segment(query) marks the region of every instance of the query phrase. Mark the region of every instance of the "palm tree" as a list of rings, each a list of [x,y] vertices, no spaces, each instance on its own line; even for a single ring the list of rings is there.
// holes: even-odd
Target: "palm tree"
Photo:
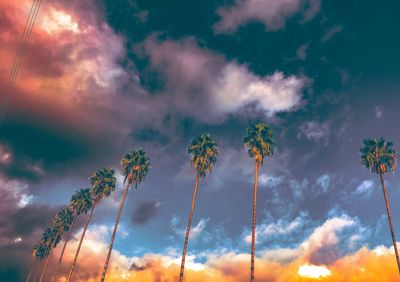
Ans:
[[[95,207],[99,205],[103,199],[109,196],[115,190],[116,186],[116,180],[115,173],[114,169],[110,168],[102,168],[104,169],[97,170],[93,176],[89,180],[92,186],[91,193],[91,198],[92,204],[89,215],[82,233],[81,237],[74,259],[68,278],[68,282],[70,281],[74,270],[81,247],[87,228],[89,224]]]
[[[364,166],[372,172],[379,174],[386,207],[389,224],[398,268],[400,274],[400,262],[392,220],[389,202],[388,199],[387,191],[384,180],[384,174],[389,170],[394,171],[397,159],[396,155],[396,151],[392,148],[394,143],[385,141],[383,137],[377,139],[367,139],[363,141],[362,148],[360,149],[361,161],[362,165]]]
[[[37,265],[38,261],[39,253],[41,250],[41,246],[40,244],[38,245],[34,245],[34,247],[32,249],[32,256],[33,260],[34,260],[30,271],[26,280],[26,282],[31,278],[34,271]]]
[[[260,122],[261,123],[254,124],[244,130],[244,135],[243,142],[248,151],[249,156],[254,160],[254,187],[253,210],[252,233],[251,260],[251,270],[250,281],[254,281],[254,271],[255,267],[254,264],[255,248],[256,226],[257,188],[258,190],[258,177],[259,169],[263,164],[265,157],[270,157],[273,155],[275,144],[273,140],[273,133],[270,127],[264,123]]]
[[[141,147],[136,151],[132,151],[124,156],[121,162],[122,166],[122,172],[124,176],[124,181],[125,189],[124,193],[119,209],[115,223],[105,263],[102,275],[101,281],[104,282],[110,258],[117,229],[119,221],[124,204],[130,185],[134,184],[136,189],[139,184],[143,182],[151,167],[150,164],[149,159],[145,152]]]
[[[74,216],[73,212],[68,208],[70,207],[65,207],[59,211],[53,221],[52,232],[47,244],[48,252],[44,268],[41,275],[40,282],[42,281],[49,261],[50,255],[52,251],[57,245],[61,240],[61,238],[64,232],[69,230],[73,220],[74,220]]]
[[[78,216],[83,213],[86,214],[91,209],[92,205],[92,200],[91,195],[89,187],[88,189],[81,189],[73,194],[70,201],[70,208],[73,212],[74,214],[74,218],[71,224],[71,226],[66,239],[63,246],[58,263],[54,276],[53,281],[54,282],[56,281],[57,276],[67,244],[69,241]]]
[[[213,140],[209,134],[201,134],[198,138],[193,139],[186,152],[191,155],[191,163],[194,168],[196,172],[196,176],[194,190],[186,233],[182,257],[179,280],[181,282],[183,281],[186,255],[190,231],[195,205],[199,180],[199,178],[204,179],[207,173],[211,173],[212,170],[217,160],[217,157],[219,153],[218,144]]]
[[[35,264],[38,264],[36,268],[35,266],[33,273],[32,272],[33,282],[34,280],[35,282],[38,271],[40,268],[40,261],[42,261],[46,254],[47,250],[44,244],[43,245],[41,241],[38,245],[34,246],[33,251],[33,255],[36,260]],[[29,281],[29,277],[28,277],[26,281]]]

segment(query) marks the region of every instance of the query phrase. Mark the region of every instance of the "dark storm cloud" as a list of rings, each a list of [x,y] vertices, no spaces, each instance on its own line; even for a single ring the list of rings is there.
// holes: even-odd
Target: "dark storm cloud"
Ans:
[[[157,214],[159,207],[160,203],[156,201],[145,201],[147,202],[142,202],[138,204],[138,205],[134,210],[132,215],[131,222],[134,224],[143,225],[147,223],[154,218]]]
[[[2,216],[1,218],[0,216],[2,235],[14,239],[17,237],[21,237],[25,238],[25,236],[30,237],[33,233],[34,235],[37,231],[42,232],[51,222],[58,209],[59,208],[55,208],[43,205],[29,205],[25,207],[17,210],[13,214],[8,214],[6,218]]]

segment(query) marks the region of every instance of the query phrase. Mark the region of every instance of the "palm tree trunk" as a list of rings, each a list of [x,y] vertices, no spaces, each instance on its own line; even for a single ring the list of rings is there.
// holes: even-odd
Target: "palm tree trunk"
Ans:
[[[95,206],[95,204],[93,204],[93,205],[90,212],[89,216],[87,220],[83,231],[81,237],[74,259],[67,281],[69,282],[70,281],[76,264],[77,260],[81,247],[86,231],[91,219]]]
[[[255,265],[255,250],[256,230],[256,213],[257,199],[258,179],[258,173],[260,165],[257,161],[254,166],[254,185],[253,212],[252,231],[252,235],[251,256],[251,272],[250,281],[253,282],[255,277],[254,273]]]
[[[182,257],[181,266],[180,271],[179,282],[183,282],[185,263],[186,255],[191,225],[195,206],[196,196],[197,198],[197,192],[199,179],[199,175],[197,172],[196,176],[195,185],[193,194],[192,199],[191,209],[189,214],[189,218],[186,232],[184,245]]]
[[[57,275],[61,264],[64,252],[66,248],[66,246],[69,240],[72,233],[72,231],[76,221],[76,217],[75,217],[71,225],[71,227],[70,231],[69,231],[61,252],[61,253],[56,270],[54,275],[53,282],[57,281],[56,280]]]
[[[37,277],[37,275],[40,269],[40,265],[41,261],[40,259],[38,262],[38,264],[35,269],[34,272],[33,278],[33,282],[35,282]]]
[[[37,263],[37,262],[36,258],[32,266],[28,276],[26,280],[26,282],[28,282],[32,275],[33,271],[34,270]]]
[[[51,248],[47,257],[46,260],[44,267],[41,274],[39,282],[42,282],[44,275],[45,272],[48,264],[49,260],[52,250],[52,248]]]
[[[396,240],[393,226],[391,214],[390,207],[387,194],[387,190],[384,181],[383,175],[381,172],[380,176],[382,187],[383,192],[385,201],[388,218],[389,222],[392,239],[395,253],[397,264],[399,273],[400,275],[400,263]]]
[[[130,185],[126,183],[126,187],[124,193],[119,209],[115,223],[114,228],[111,239],[104,267],[101,279],[101,282],[103,282],[105,281],[105,277],[107,272],[108,266],[110,259],[114,241],[119,221],[127,194]]]

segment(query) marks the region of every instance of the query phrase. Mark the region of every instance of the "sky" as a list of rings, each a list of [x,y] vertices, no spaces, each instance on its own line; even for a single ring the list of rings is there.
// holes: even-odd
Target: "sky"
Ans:
[[[107,281],[177,281],[182,249],[195,178],[186,149],[191,140],[203,132],[209,132],[221,148],[213,173],[200,183],[189,244],[185,276],[187,281],[218,281],[241,282],[249,279],[252,206],[253,164],[242,143],[244,127],[261,120],[272,127],[277,145],[274,155],[266,160],[260,171],[257,212],[256,281],[398,281],[398,275],[379,178],[361,166],[358,151],[364,138],[384,137],[400,145],[400,134],[397,130],[400,80],[399,2],[388,0],[385,5],[370,1],[294,0],[165,1],[117,0],[43,1],[14,87],[10,93],[5,87],[32,0],[0,1],[0,94],[8,101],[4,120],[0,127],[0,281],[24,281],[31,266],[31,250],[58,209],[67,205],[73,192],[89,186],[88,178],[98,169],[112,166],[118,175],[117,190],[95,210],[76,268],[75,281],[98,281],[123,190],[120,162],[124,154],[142,146],[150,157],[151,169],[145,181],[137,189],[131,188],[122,215],[115,242]],[[386,177],[395,231],[400,237],[399,173],[398,169]],[[59,281],[65,281],[86,217],[81,217],[68,246]],[[51,258],[49,269],[53,269],[60,252],[58,247]]]

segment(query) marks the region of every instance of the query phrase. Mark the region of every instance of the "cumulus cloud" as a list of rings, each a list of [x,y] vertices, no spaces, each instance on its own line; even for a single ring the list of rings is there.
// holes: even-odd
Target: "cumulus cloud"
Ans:
[[[297,217],[291,221],[280,219],[275,222],[261,224],[257,225],[257,231],[256,238],[258,243],[276,238],[282,238],[282,236],[287,236],[297,231],[305,225],[308,221],[306,213],[302,213]],[[243,237],[246,243],[251,243],[251,233],[248,231],[246,231]]]
[[[309,254],[327,246],[335,248],[338,241],[342,240],[341,235],[342,231],[358,224],[356,220],[345,216],[330,218],[312,232],[297,249],[287,249],[264,250],[256,255],[257,278],[261,281],[274,281],[281,282],[306,279],[329,277],[330,281],[345,281],[349,280],[360,281],[394,281],[398,276],[393,250],[384,246],[380,246],[370,250],[364,247],[329,262],[314,261],[310,260]],[[111,262],[107,276],[107,281],[127,281],[136,280],[145,282],[162,281],[176,281],[179,275],[180,251],[173,249],[168,249],[164,253],[156,254],[149,253],[143,256],[128,256],[115,249],[112,254]],[[238,282],[248,280],[250,255],[248,253],[232,252],[225,251],[221,253],[211,252],[203,256],[191,255],[187,257],[186,279],[197,282],[204,281],[219,281]],[[81,256],[77,265],[75,277],[76,281],[98,281],[107,250],[107,228],[98,226],[90,229],[82,247]],[[60,276],[63,280],[68,272],[68,267],[72,260],[78,241],[76,236],[66,251],[65,262],[62,267]],[[60,247],[54,253],[49,267],[53,268],[60,251]],[[386,265],[383,270],[381,265]]]
[[[167,40],[161,41],[152,35],[139,49],[149,57],[152,68],[162,74],[165,79],[165,84],[162,91],[169,94],[165,98],[169,103],[186,114],[193,116],[202,121],[214,123],[224,119],[229,114],[237,114],[246,107],[253,105],[260,111],[269,116],[279,112],[291,111],[301,104],[302,93],[308,81],[308,78],[292,75],[287,76],[278,71],[270,75],[262,76],[257,75],[250,71],[246,65],[241,65],[234,61],[228,61],[220,55],[199,46],[194,39],[186,39],[178,41]]]
[[[214,26],[216,32],[233,32],[240,26],[250,21],[258,21],[263,23],[267,30],[275,31],[284,27],[287,19],[299,13],[303,16],[303,22],[312,19],[320,10],[320,0],[287,0],[277,1],[269,0],[265,1],[255,0],[236,0],[232,6],[228,7],[221,7],[216,11],[220,17],[220,21]]]
[[[248,105],[254,104],[261,110],[270,116],[278,112],[288,111],[299,105],[301,100],[301,92],[305,84],[304,79],[294,76],[285,77],[284,73],[276,72],[269,76],[261,77],[257,76],[250,72],[245,66],[241,66],[234,63],[229,63],[221,70],[221,75],[212,91],[212,96],[214,99],[216,108],[223,112],[229,113],[234,112]]]

